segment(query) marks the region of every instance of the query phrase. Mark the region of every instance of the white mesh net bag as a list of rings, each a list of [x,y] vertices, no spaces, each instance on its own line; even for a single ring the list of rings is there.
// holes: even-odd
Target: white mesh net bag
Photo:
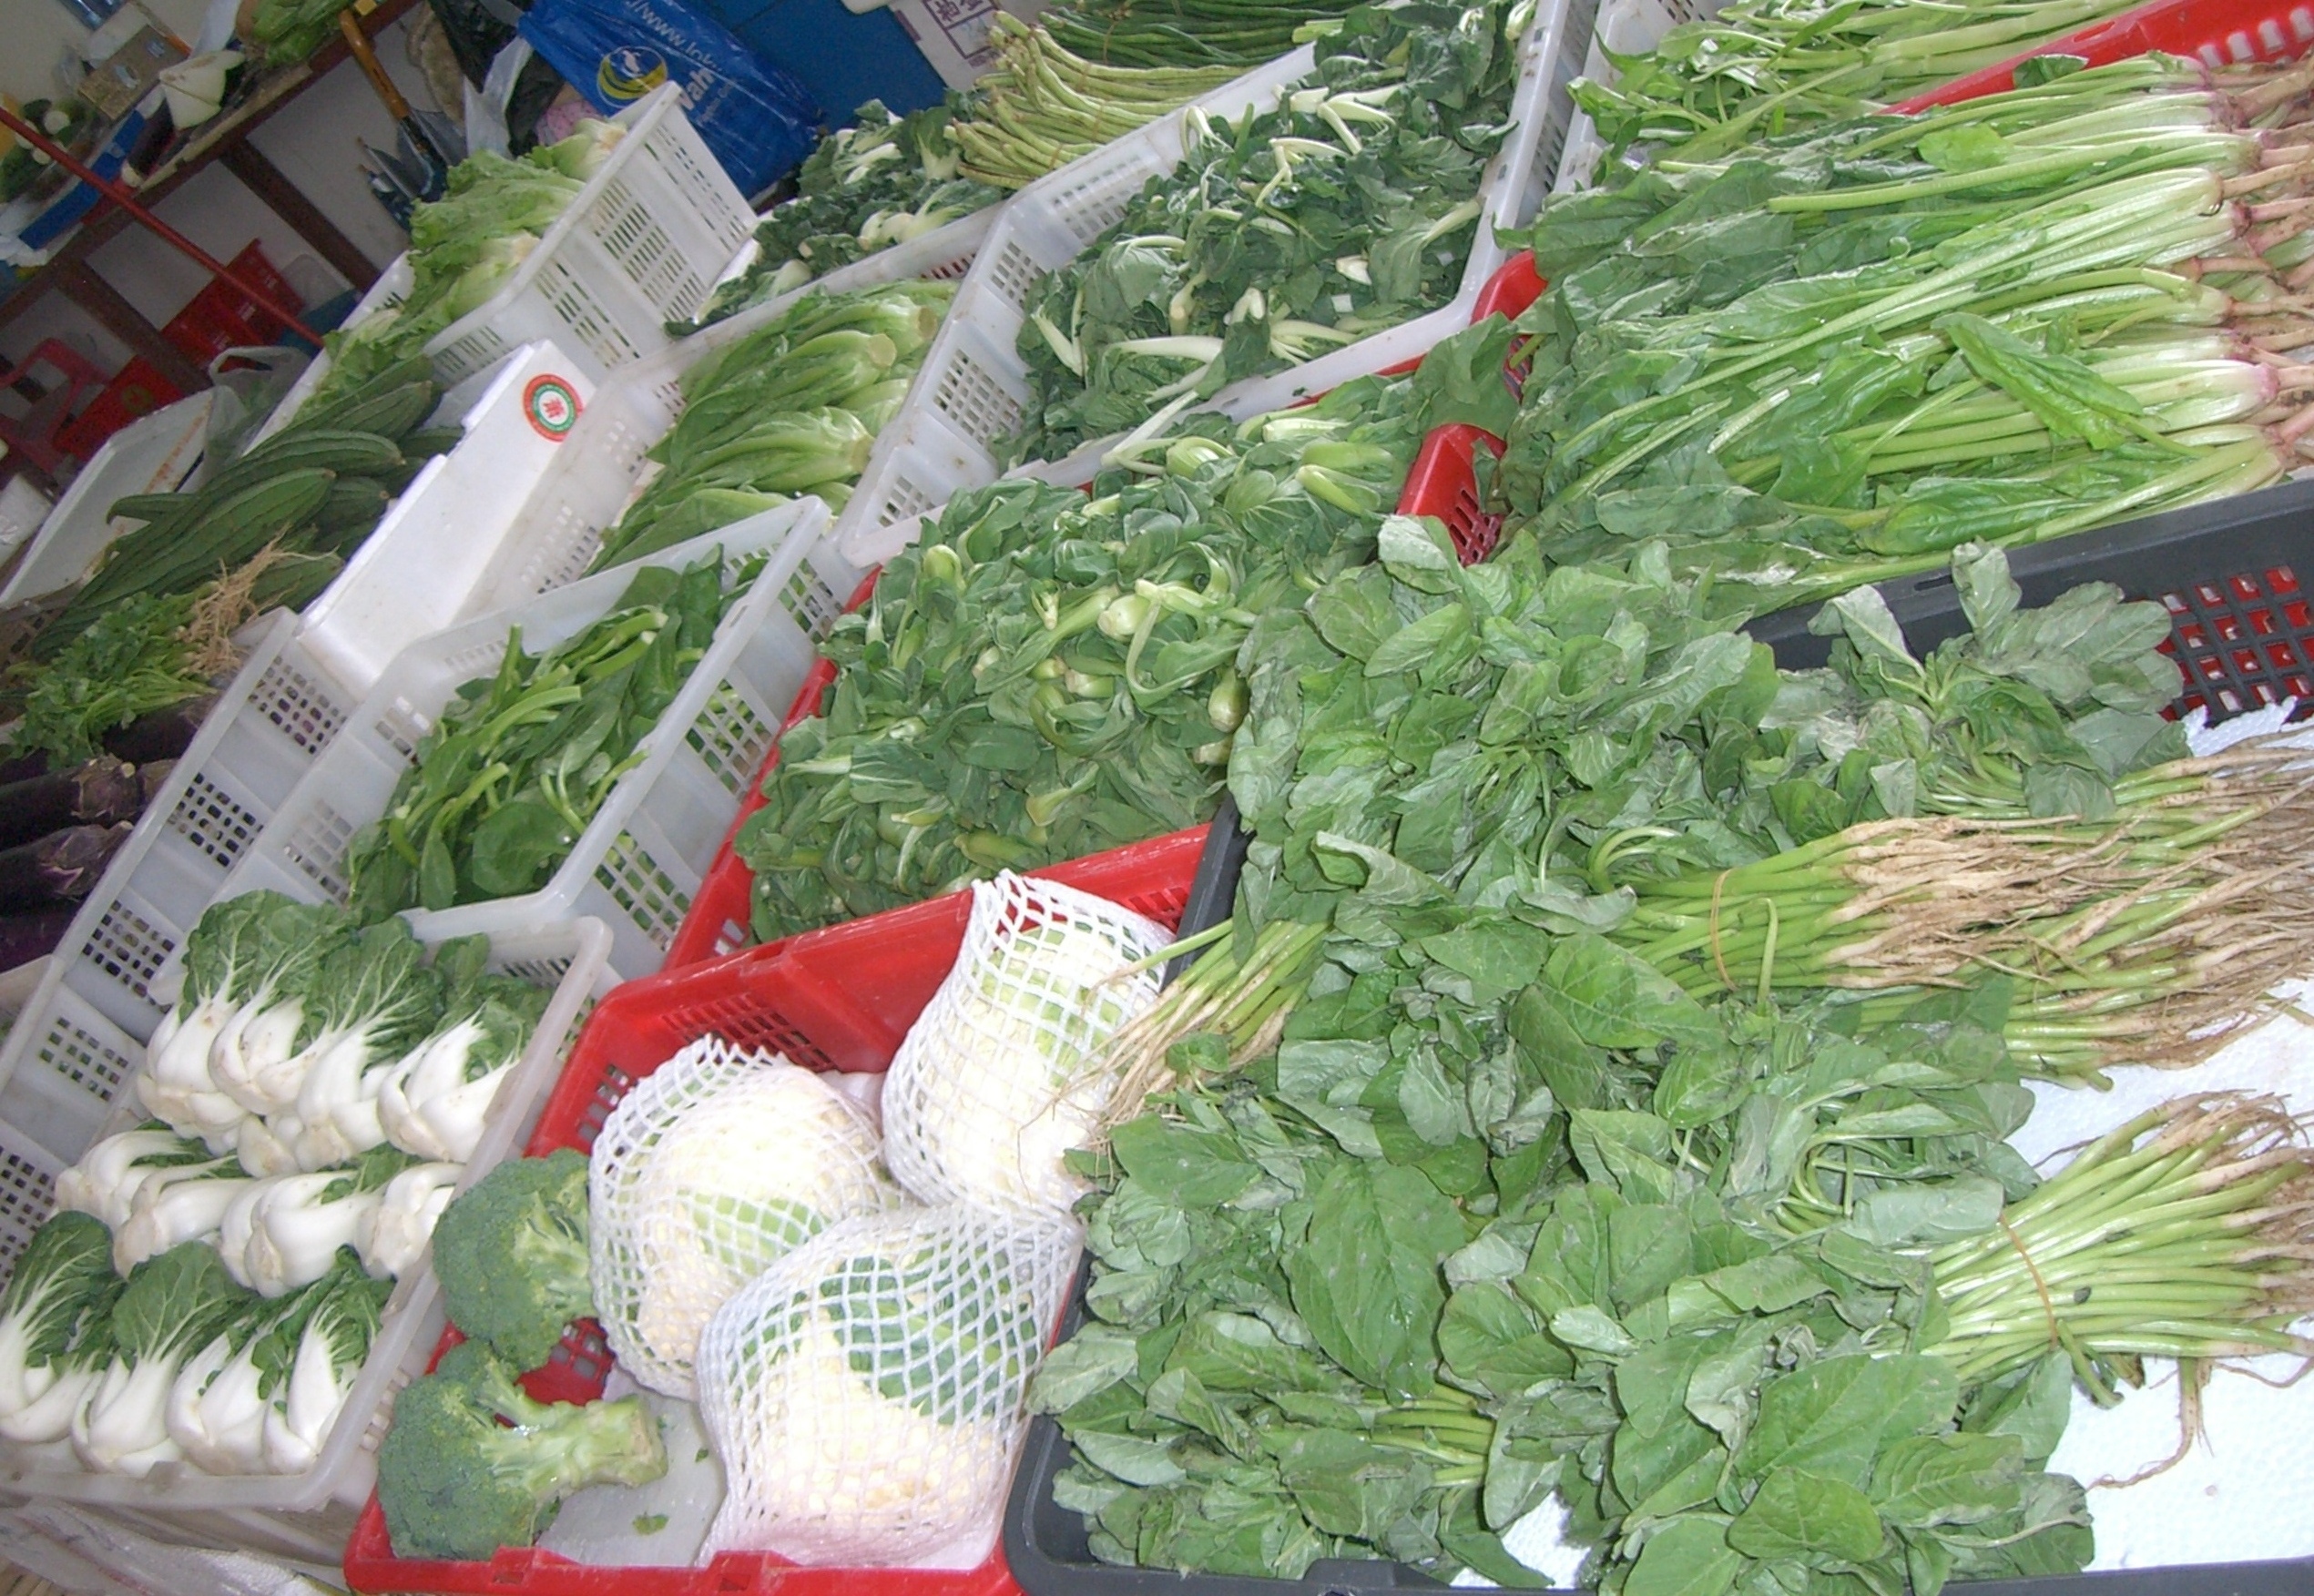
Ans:
[[[1173,939],[1160,925],[1089,894],[1059,884],[1007,874],[974,886],[971,915],[957,961],[892,1062],[882,1100],[887,1162],[907,1191],[927,1203],[966,1201],[1008,1211],[1063,1213],[1086,1189],[1063,1165],[1063,1154],[1090,1139],[1106,1106],[1115,1079],[1093,1070],[1108,1039],[1157,999],[1158,969],[1120,977],[1118,972],[1166,947]]]
[[[622,1367],[650,1389],[686,1398],[693,1395],[692,1364],[700,1334],[718,1307],[770,1266],[838,1220],[892,1208],[907,1201],[882,1166],[872,1112],[804,1068],[711,1037],[687,1048],[638,1083],[615,1108],[594,1144],[589,1163],[590,1257],[596,1304],[607,1342]]]
[[[700,1416],[725,1472],[727,1491],[700,1559],[726,1550],[772,1550],[803,1564],[974,1566],[990,1545],[1026,1425],[1024,1395],[1067,1290],[1082,1235],[1072,1221],[948,1205],[852,1218],[832,1226],[780,1261],[719,1311],[702,1339],[698,1361]]]

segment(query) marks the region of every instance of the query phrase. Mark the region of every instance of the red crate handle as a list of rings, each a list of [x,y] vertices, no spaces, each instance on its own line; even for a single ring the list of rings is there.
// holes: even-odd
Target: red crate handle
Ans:
[[[2314,42],[2314,26],[2299,19],[2309,15],[2302,0],[2156,0],[2151,4],[2083,28],[1892,106],[1895,113],[1910,114],[2013,89],[2015,67],[2027,59],[2046,55],[2075,56],[2100,66],[2156,50],[2198,59],[2213,66],[2227,62],[2278,59],[2302,55]]]

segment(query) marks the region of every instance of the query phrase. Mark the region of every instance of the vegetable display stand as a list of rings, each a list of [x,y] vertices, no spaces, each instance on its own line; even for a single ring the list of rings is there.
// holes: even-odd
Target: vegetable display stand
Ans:
[[[955,960],[970,911],[971,894],[960,893],[816,931],[624,986],[596,1008],[526,1148],[535,1156],[563,1147],[588,1150],[619,1097],[687,1045],[708,1035],[783,1052],[792,1062],[821,1070],[881,1072]],[[968,1571],[792,1567],[770,1553],[723,1553],[704,1567],[590,1567],[535,1548],[503,1549],[487,1563],[395,1558],[379,1506],[372,1499],[344,1550],[344,1575],[354,1591],[470,1593],[474,1596],[698,1596],[774,1590],[793,1596],[1004,1596],[1015,1589],[1000,1554]],[[1037,871],[1172,926],[1187,903],[1208,828],[1202,827]],[[535,1396],[588,1401],[601,1395],[611,1366],[598,1341],[573,1336],[544,1371],[525,1381]]]
[[[343,725],[354,702],[295,640],[297,617],[282,612],[258,623],[241,669],[209,711],[198,733],[75,916],[32,1002],[0,1050],[0,1116],[66,1164],[79,1153],[78,1092],[100,1089],[107,1097],[120,1084],[122,1050],[133,1046],[138,1055],[166,1011],[158,977],[246,851]],[[0,1254],[12,1255],[30,1227],[11,1213],[0,1216]],[[64,1117],[49,1128],[40,1108],[58,1081],[77,1083],[55,1104]],[[17,1191],[1,1182],[0,1206]]]
[[[73,585],[87,574],[111,542],[134,524],[110,515],[110,504],[129,494],[175,492],[202,458],[211,402],[209,395],[198,395],[143,417],[109,437],[59,497],[0,590],[0,609]]]
[[[994,449],[1000,440],[1018,432],[1033,397],[1028,371],[1014,344],[1038,276],[1067,263],[1120,218],[1149,179],[1168,173],[1184,158],[1189,116],[1237,117],[1271,107],[1310,68],[1313,55],[1306,48],[1237,80],[1190,107],[1162,118],[1023,188],[1004,207],[933,346],[908,404],[883,436],[856,491],[839,546],[854,564],[872,564],[914,540],[922,517],[957,493],[1004,474]],[[1520,48],[1509,138],[1489,166],[1479,193],[1482,213],[1460,291],[1449,304],[1286,371],[1245,380],[1220,390],[1208,405],[1239,420],[1276,409],[1426,351],[1442,337],[1470,323],[1478,298],[1506,258],[1494,229],[1516,227],[1530,219],[1556,166],[1559,144],[1575,112],[1568,88],[1590,34],[1594,0],[1541,0]],[[1077,451],[1066,471],[1085,481],[1102,444]]]
[[[738,598],[664,716],[635,748],[640,762],[619,778],[545,887],[524,896],[410,916],[424,937],[452,937],[499,914],[518,913],[549,921],[586,913],[612,928],[612,967],[624,979],[656,971],[727,828],[739,792],[770,745],[779,717],[814,663],[814,638],[857,576],[824,550],[825,507],[807,498],[413,644],[390,664],[325,756],[290,796],[227,880],[227,894],[270,887],[302,901],[346,900],[348,848],[359,828],[382,816],[420,739],[460,686],[499,667],[512,626],[533,653],[576,635],[613,609],[642,565],[678,570],[719,549],[727,572],[755,555],[764,562],[748,591]]]
[[[752,230],[755,216],[680,109],[680,88],[668,83],[617,118],[627,134],[497,294],[427,342],[426,351],[445,383],[482,371],[520,343],[553,340],[598,381],[621,366],[668,346],[667,321],[688,320],[704,305],[717,278]]]
[[[67,1446],[25,1448],[0,1442],[0,1492],[88,1504],[162,1539],[324,1564],[333,1561],[374,1479],[374,1458],[392,1395],[423,1371],[445,1322],[431,1266],[421,1266],[402,1276],[389,1298],[369,1355],[311,1469],[293,1475],[210,1476],[182,1463],[160,1465],[143,1479],[82,1471]],[[76,1052],[24,1059],[0,1091],[0,1224],[10,1256],[50,1211],[53,1178],[101,1134],[127,1128],[145,1116],[124,1092],[145,1051],[98,1022],[88,1027]],[[608,968],[609,932],[591,919],[545,924],[498,912],[462,929],[491,936],[490,968],[551,990],[553,996],[524,1055],[502,1085],[461,1185],[476,1181],[526,1137],[586,1014],[617,984]]]
[[[524,504],[505,544],[497,552],[483,585],[505,601],[556,586],[582,575],[601,548],[603,532],[618,521],[652,465],[645,453],[672,429],[686,406],[680,380],[699,360],[745,339],[781,316],[805,293],[865,289],[908,280],[951,280],[968,269],[993,219],[993,211],[963,219],[911,242],[878,253],[691,335],[619,372],[599,387]],[[834,535],[859,515],[861,500],[856,493]],[[887,426],[875,446],[880,456],[894,431]]]
[[[449,417],[464,426],[464,435],[453,450],[428,462],[324,592],[306,608],[300,640],[340,683],[356,695],[365,693],[403,646],[470,616],[528,597],[535,589],[495,589],[485,580],[499,565],[497,553],[524,534],[522,512],[533,486],[563,452],[594,391],[594,382],[551,342],[525,344],[505,361],[472,406]]]

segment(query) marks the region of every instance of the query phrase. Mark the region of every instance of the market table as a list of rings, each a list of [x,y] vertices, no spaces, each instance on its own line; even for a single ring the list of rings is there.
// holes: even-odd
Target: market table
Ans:
[[[257,128],[317,83],[348,56],[345,40],[334,36],[303,63],[264,75],[251,97],[197,129],[184,147],[157,168],[136,191],[140,203],[150,208],[213,163],[224,167],[360,291],[369,290],[382,270],[266,157],[250,137]],[[93,252],[133,224],[124,212],[100,198],[97,210],[0,305],[0,327],[5,327],[54,291],[65,294],[188,394],[208,385],[207,374],[173,344],[90,264]],[[363,31],[374,36],[419,5],[422,0],[376,0],[363,14]]]

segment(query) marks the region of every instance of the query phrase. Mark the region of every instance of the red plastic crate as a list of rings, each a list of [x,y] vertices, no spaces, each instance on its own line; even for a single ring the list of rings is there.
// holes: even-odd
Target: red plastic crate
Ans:
[[[285,330],[285,324],[226,278],[214,278],[162,328],[163,336],[197,363],[205,364],[230,347],[271,345]],[[228,263],[235,277],[259,289],[286,309],[302,310],[302,300],[254,239]]]
[[[2157,50],[2199,59],[2213,67],[2228,63],[2294,57],[2314,46],[2314,11],[2301,0],[2156,0],[2151,4],[2039,46],[1894,106],[1894,111],[1910,114],[2013,88],[2015,67],[2025,59],[2046,55],[2076,56],[2097,66]]]
[[[1482,443],[1499,458],[1505,447],[1504,441],[1473,423],[1452,423],[1433,430],[1425,439],[1412,464],[1398,508],[1401,513],[1434,516],[1443,522],[1464,564],[1477,564],[1493,552],[1504,517],[1483,507],[1475,474],[1475,451]]]
[[[525,1152],[537,1157],[566,1146],[586,1152],[620,1097],[683,1047],[707,1035],[782,1052],[794,1062],[826,1071],[882,1072],[954,961],[970,912],[971,893],[962,892],[622,984],[591,1013]],[[784,1596],[1011,1596],[1016,1590],[999,1550],[974,1571],[800,1568],[769,1553],[725,1553],[704,1568],[613,1568],[580,1564],[535,1548],[503,1549],[487,1563],[394,1558],[374,1493],[349,1540],[342,1568],[352,1590],[363,1592],[439,1592],[450,1596],[716,1596],[777,1590]],[[1034,872],[1114,901],[1168,926],[1178,924],[1208,829],[1202,826]],[[601,1395],[611,1362],[590,1327],[573,1336],[547,1367],[525,1377],[525,1388],[541,1399],[588,1401]],[[458,1338],[446,1332],[435,1357]]]
[[[75,459],[86,463],[112,434],[144,416],[184,397],[183,392],[143,356],[132,356],[81,412],[56,434],[56,446]]]

